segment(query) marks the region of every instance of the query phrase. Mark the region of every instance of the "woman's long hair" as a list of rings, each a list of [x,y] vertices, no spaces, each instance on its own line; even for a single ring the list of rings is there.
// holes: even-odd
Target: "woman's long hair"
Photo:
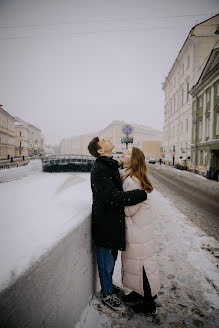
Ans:
[[[129,173],[130,177],[135,177],[140,181],[142,189],[146,190],[149,193],[153,191],[153,187],[150,181],[147,176],[147,167],[146,165],[144,153],[139,148],[133,147],[132,150],[131,160],[129,166],[128,165],[127,170]]]

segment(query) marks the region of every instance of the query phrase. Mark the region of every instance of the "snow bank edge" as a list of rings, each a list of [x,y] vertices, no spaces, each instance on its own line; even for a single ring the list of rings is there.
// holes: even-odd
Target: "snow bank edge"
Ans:
[[[19,278],[9,287],[0,293],[0,327],[33,327],[33,325],[39,327],[74,327],[88,303],[95,290],[97,273],[94,252],[94,248],[91,238],[91,216],[89,215],[72,231],[69,233],[53,248],[32,266],[26,273]]]

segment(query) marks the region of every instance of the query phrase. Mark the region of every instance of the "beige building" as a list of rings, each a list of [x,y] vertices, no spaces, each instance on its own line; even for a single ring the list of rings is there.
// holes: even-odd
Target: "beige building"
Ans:
[[[160,159],[161,155],[161,141],[143,141],[142,145],[142,149],[145,155],[146,159],[154,158],[155,159]]]
[[[122,152],[126,149],[126,145],[121,142],[122,137],[126,136],[122,133],[122,127],[127,124],[127,122],[121,121],[114,121],[102,130],[98,132],[82,135],[77,137],[73,137],[68,139],[63,139],[60,144],[60,154],[64,155],[65,154],[82,154],[86,155],[89,154],[87,147],[90,141],[93,137],[98,136],[105,138],[110,138],[115,146],[113,151],[114,153],[118,152]],[[143,143],[146,141],[150,143],[157,142],[161,144],[162,137],[162,133],[159,131],[143,125],[133,124],[133,133],[129,136],[133,137],[133,144],[129,144],[132,146],[135,146],[143,149]]]
[[[35,155],[39,155],[44,153],[44,138],[41,130],[33,125],[17,117],[15,117],[15,118],[17,122],[25,127],[27,131],[27,132],[28,152],[29,156]]]
[[[29,155],[28,150],[28,130],[26,126],[18,122],[15,122],[15,156],[18,157],[25,156],[25,157]]]
[[[219,37],[218,32],[216,32],[219,24],[219,15],[217,15],[201,23],[194,26],[189,33],[170,71],[163,84],[163,89],[165,93],[164,129],[163,130],[163,142],[166,164],[174,165],[177,163],[184,164],[191,167],[191,159],[192,123],[192,97],[189,93],[192,87],[196,84],[205,65],[212,49],[218,47]]]
[[[131,148],[133,146],[143,149],[143,144],[146,140],[148,143],[152,142],[157,141],[161,143],[162,138],[162,134],[161,131],[142,125],[136,124],[131,124],[132,128],[133,126],[133,131],[130,135],[130,137],[133,137],[133,144],[130,144]],[[110,138],[115,146],[113,152],[123,152],[126,148],[126,144],[122,143],[121,140],[125,136],[122,131],[122,127],[128,124],[127,122],[123,121],[113,121],[113,122],[99,133],[100,136],[106,138]]]
[[[9,114],[6,110],[4,110],[2,105],[0,105],[0,159],[7,159],[8,155],[14,157],[15,155],[15,118]]]

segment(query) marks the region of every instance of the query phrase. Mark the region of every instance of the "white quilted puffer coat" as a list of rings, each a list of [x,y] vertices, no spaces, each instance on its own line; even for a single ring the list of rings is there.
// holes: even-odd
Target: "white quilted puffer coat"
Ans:
[[[158,265],[157,265],[155,249],[155,243],[153,231],[153,224],[154,218],[150,200],[150,194],[144,202],[131,206],[125,206],[126,242],[126,251],[122,251],[122,281],[124,286],[144,296],[143,283],[143,267],[144,267],[150,286],[152,296],[155,296],[158,292],[160,288],[160,283]],[[136,189],[142,189],[140,183],[137,178],[132,178],[127,175],[127,171],[124,169],[120,169],[120,175],[123,181],[123,190],[128,191]]]

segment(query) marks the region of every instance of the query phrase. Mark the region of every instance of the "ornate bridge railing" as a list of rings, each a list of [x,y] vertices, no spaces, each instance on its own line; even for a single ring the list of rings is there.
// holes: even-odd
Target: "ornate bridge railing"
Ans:
[[[43,171],[50,172],[67,172],[71,171],[82,172],[90,172],[95,161],[95,158],[89,155],[79,155],[75,154],[77,155],[54,155],[47,157],[43,157],[42,160]]]

